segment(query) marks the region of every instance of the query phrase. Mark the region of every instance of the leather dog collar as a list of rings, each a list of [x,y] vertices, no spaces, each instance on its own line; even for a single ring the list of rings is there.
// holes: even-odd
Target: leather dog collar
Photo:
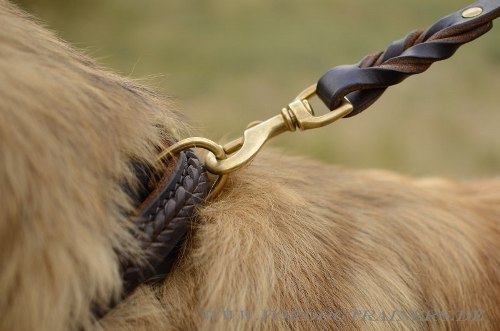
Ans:
[[[134,235],[140,242],[146,261],[141,263],[121,257],[122,278],[124,283],[124,295],[130,294],[141,283],[168,273],[176,259],[178,249],[190,226],[197,206],[203,203],[207,195],[208,179],[207,174],[201,162],[192,150],[188,149],[169,159],[169,163],[164,173],[158,177],[147,165],[134,164],[135,173],[141,184],[141,189],[135,194],[128,190],[137,206],[137,210],[133,218],[135,225]]]

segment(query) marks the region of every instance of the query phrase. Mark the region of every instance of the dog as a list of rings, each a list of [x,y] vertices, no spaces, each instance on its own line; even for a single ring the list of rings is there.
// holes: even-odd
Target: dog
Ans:
[[[261,153],[252,164],[231,175],[221,194],[198,209],[195,220],[172,271],[164,280],[144,284],[97,320],[92,306],[106,305],[120,297],[123,289],[117,252],[140,259],[140,245],[131,234],[130,214],[134,209],[121,183],[137,181],[129,165],[131,159],[152,164],[165,139],[189,129],[167,99],[132,81],[109,72],[36,23],[32,17],[5,0],[0,0],[0,187],[2,202],[0,210],[0,312],[0,330],[331,330],[500,330],[500,178],[462,182],[443,179],[414,179],[383,171],[355,171],[270,151]]]

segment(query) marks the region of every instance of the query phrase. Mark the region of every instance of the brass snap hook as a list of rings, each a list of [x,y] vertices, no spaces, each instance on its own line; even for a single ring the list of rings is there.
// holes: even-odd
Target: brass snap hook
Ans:
[[[287,108],[283,108],[280,114],[273,117],[265,121],[254,123],[244,131],[243,137],[230,142],[223,146],[225,153],[230,156],[223,160],[218,159],[216,155],[208,154],[206,158],[206,166],[208,171],[218,174],[224,174],[232,172],[244,166],[249,163],[268,140],[282,133],[289,131],[314,129],[328,125],[345,116],[353,110],[352,104],[345,98],[343,103],[336,109],[322,116],[315,116],[312,108],[308,101],[312,97],[316,94],[316,86],[315,84],[302,91],[295,100],[289,104]]]
[[[212,188],[209,196],[214,196],[219,192],[226,181],[228,174],[243,167],[251,161],[268,140],[287,131],[306,130],[322,127],[332,123],[353,111],[353,105],[345,97],[343,103],[337,108],[324,115],[316,116],[308,100],[316,94],[316,84],[309,87],[299,94],[296,99],[292,102],[277,115],[265,121],[251,123],[244,132],[243,136],[222,146],[208,139],[199,137],[188,138],[178,142],[159,155],[159,159],[178,152],[187,148],[203,148],[209,151],[205,159],[205,166],[210,173],[220,175]]]

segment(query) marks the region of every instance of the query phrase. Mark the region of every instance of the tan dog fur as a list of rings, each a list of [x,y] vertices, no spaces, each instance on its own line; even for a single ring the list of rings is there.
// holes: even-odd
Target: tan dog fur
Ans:
[[[221,196],[201,209],[174,271],[161,283],[143,286],[97,323],[92,319],[92,301],[105,305],[120,294],[121,287],[116,250],[141,258],[137,243],[127,232],[130,204],[120,185],[123,180],[134,181],[127,162],[132,158],[151,162],[163,137],[184,128],[166,100],[133,82],[111,74],[52,35],[11,4],[0,0],[0,194],[0,295],[0,330],[72,330],[91,329],[120,330],[278,330],[282,329],[403,330],[500,330],[500,179],[462,183],[443,180],[415,180],[385,172],[352,171],[285,156],[278,152],[264,153],[248,167],[232,176]],[[482,321],[419,321],[387,322],[345,318],[336,320],[261,318],[264,312],[363,310],[372,309],[376,311],[440,309],[454,311],[469,308],[480,308],[485,315]],[[242,318],[237,311],[250,313],[252,318]],[[220,314],[225,310],[234,312],[233,318]]]

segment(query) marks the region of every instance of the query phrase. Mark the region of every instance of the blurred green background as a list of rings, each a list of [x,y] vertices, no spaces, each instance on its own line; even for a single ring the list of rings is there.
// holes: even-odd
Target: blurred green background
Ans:
[[[18,0],[19,5],[38,17],[63,38],[85,51],[101,63],[124,75],[141,80],[173,97],[178,108],[188,116],[197,134],[224,141],[239,136],[249,122],[273,116],[305,87],[316,81],[326,70],[335,65],[355,63],[365,55],[384,49],[391,42],[404,36],[413,29],[424,28],[443,16],[468,5],[468,1],[394,0],[374,1],[300,0],[78,0]],[[464,178],[497,174],[500,169],[500,27],[496,26],[487,36],[461,48],[452,59],[435,64],[425,73],[388,90],[378,102],[363,114],[315,131],[288,133],[274,140],[271,145],[282,147],[283,153],[304,155],[355,168],[386,168],[413,175],[446,175]]]

